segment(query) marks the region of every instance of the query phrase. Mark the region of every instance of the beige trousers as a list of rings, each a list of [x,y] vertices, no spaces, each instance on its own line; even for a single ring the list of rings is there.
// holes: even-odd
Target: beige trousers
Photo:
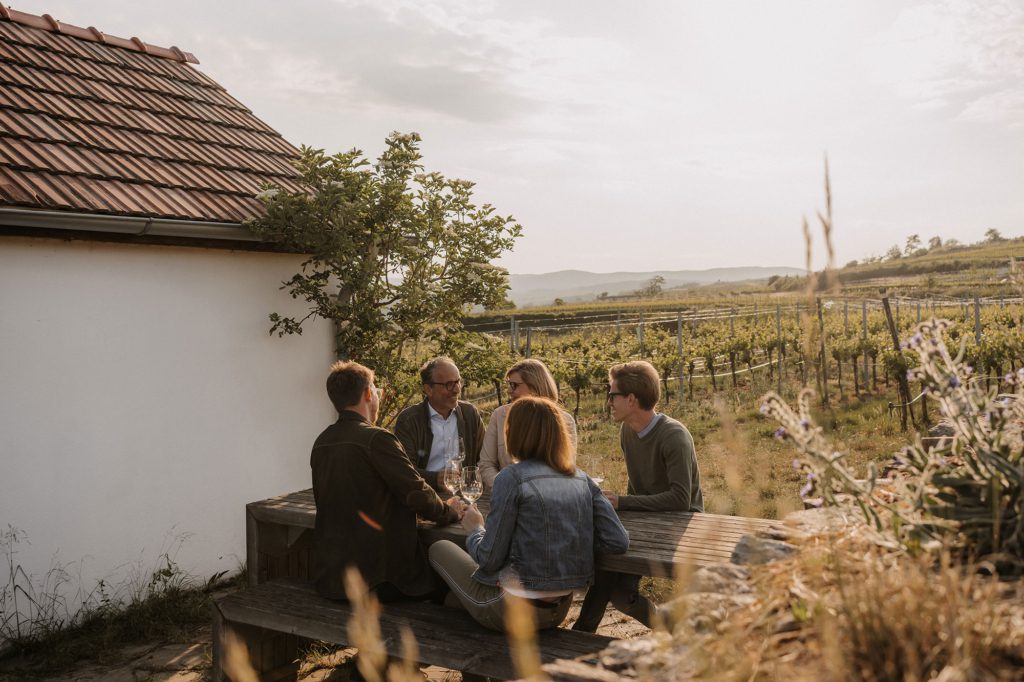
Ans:
[[[505,593],[501,588],[484,584],[473,579],[472,575],[478,566],[465,551],[451,541],[440,540],[429,547],[429,560],[436,571],[449,586],[463,607],[478,623],[491,630],[505,631]],[[565,618],[571,605],[572,597],[570,593],[551,606],[536,606],[532,609],[535,616],[537,629],[557,627]]]

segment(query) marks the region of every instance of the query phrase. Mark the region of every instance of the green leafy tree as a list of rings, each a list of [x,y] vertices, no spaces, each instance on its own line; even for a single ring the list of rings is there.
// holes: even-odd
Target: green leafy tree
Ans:
[[[419,135],[392,133],[386,140],[386,149],[372,166],[359,149],[328,156],[321,150],[303,147],[296,164],[303,189],[294,193],[270,186],[258,196],[265,205],[266,215],[249,223],[252,232],[296,252],[308,254],[299,271],[281,287],[309,304],[307,315],[300,318],[271,313],[271,332],[280,335],[301,333],[305,321],[317,317],[335,321],[337,356],[358,361],[374,368],[385,382],[409,372],[424,353],[423,343],[436,342],[461,328],[461,316],[474,306],[494,307],[503,304],[508,287],[507,271],[490,263],[512,247],[522,228],[511,217],[498,215],[492,206],[473,204],[473,183],[422,170]]]
[[[921,240],[918,234],[912,234],[907,238],[904,250],[904,255],[910,256],[916,253],[921,247]]]
[[[985,231],[985,241],[990,243],[994,243],[1004,241],[1005,239],[997,229],[993,228],[990,228]]]

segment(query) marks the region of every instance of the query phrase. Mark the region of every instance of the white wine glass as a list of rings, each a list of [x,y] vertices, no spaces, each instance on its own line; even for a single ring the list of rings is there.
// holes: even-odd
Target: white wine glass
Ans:
[[[462,487],[462,473],[461,468],[456,460],[449,460],[446,465],[443,473],[442,482],[445,488],[453,495],[458,495]]]
[[[476,502],[481,496],[483,492],[483,484],[479,474],[478,468],[474,466],[470,466],[462,468],[461,477],[461,496],[471,504]]]
[[[591,455],[586,459],[587,467],[587,472],[591,479],[599,486],[603,484],[605,480],[604,469],[604,464],[600,455]]]
[[[462,437],[458,437],[457,441],[453,443],[453,451],[449,457],[461,467],[465,459],[466,455],[464,440]]]

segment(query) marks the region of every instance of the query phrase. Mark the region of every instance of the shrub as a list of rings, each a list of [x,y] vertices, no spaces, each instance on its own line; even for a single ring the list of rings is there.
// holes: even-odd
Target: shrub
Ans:
[[[920,323],[905,347],[916,354],[921,365],[908,372],[908,379],[922,384],[955,435],[927,449],[919,437],[892,461],[893,482],[879,488],[877,467],[870,464],[866,479],[859,479],[845,463],[845,455],[832,448],[809,414],[813,392],[806,390],[799,395],[796,411],[772,392],[763,397],[762,412],[781,423],[776,436],[791,440],[803,456],[793,464],[807,475],[801,495],[806,498],[819,496],[824,505],[856,505],[879,535],[914,553],[923,548],[948,547],[965,559],[988,559],[1002,573],[1019,572],[1024,563],[1024,440],[1024,368],[1002,378],[1012,394],[1000,394],[971,379],[974,370],[963,361],[963,349],[954,357],[947,347],[942,335],[952,324],[941,319]]]

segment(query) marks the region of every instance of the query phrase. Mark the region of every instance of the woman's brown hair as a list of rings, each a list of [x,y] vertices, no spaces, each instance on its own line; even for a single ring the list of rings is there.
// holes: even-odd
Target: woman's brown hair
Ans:
[[[557,405],[549,399],[530,396],[515,400],[509,407],[505,425],[506,448],[509,454],[518,461],[529,460],[540,460],[555,470],[568,476],[575,473],[575,457],[565,422]]]

